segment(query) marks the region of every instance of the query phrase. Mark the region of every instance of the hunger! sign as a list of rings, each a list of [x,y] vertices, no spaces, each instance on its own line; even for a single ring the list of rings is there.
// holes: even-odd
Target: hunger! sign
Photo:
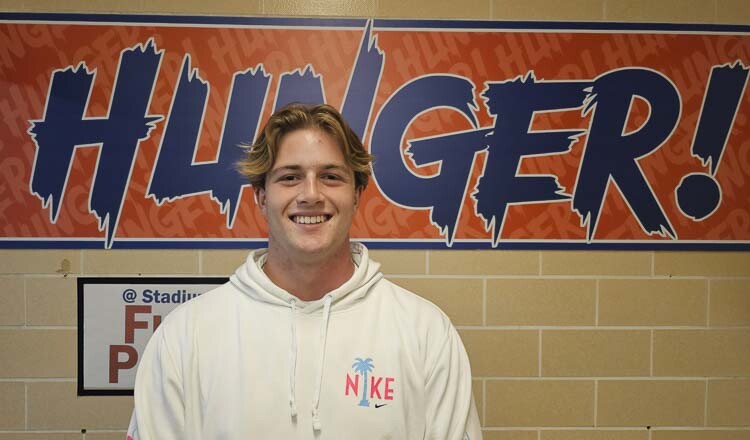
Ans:
[[[577,249],[750,249],[750,98],[747,87],[750,64],[750,26],[395,20],[95,15],[0,14],[0,247],[206,248],[262,246],[268,228],[254,202],[252,189],[233,167],[273,111],[290,102],[327,103],[339,109],[375,157],[372,182],[363,195],[351,236],[374,247]]]

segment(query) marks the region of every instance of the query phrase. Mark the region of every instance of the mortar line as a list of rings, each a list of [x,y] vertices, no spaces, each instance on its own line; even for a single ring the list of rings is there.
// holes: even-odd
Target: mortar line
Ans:
[[[478,325],[456,325],[456,329],[469,330],[537,330],[541,329],[546,330],[577,330],[606,331],[639,330],[643,331],[648,330],[706,330],[705,325],[695,326],[697,325],[685,326],[659,326],[654,328],[644,325],[633,326],[613,325],[612,326],[606,325],[597,327],[593,325],[558,326],[544,325],[488,325],[484,326]],[[746,325],[742,326],[718,326],[712,327],[712,330],[750,330],[750,326]],[[7,327],[14,327],[12,326],[0,326],[0,329]]]
[[[28,278],[24,277],[22,278],[23,284],[23,290],[24,312],[24,318],[23,329],[27,328],[28,320],[28,305],[27,284],[27,279]]]
[[[16,435],[25,434],[78,434],[82,434],[81,429],[74,430],[68,429],[44,429],[22,430],[24,431],[18,430],[0,430],[0,435],[7,434],[12,434]],[[100,429],[86,429],[86,432],[90,434],[117,434],[118,438],[124,438],[128,430]],[[66,439],[70,438],[66,436],[64,437],[55,437],[58,438],[62,438]],[[28,438],[26,437],[14,437],[11,438]],[[35,439],[40,437],[31,437]],[[119,437],[120,433],[123,437]]]
[[[704,396],[704,415],[703,426],[706,427],[707,425],[708,399],[709,381],[706,377]]]
[[[598,429],[598,388],[599,380],[595,380],[594,383],[594,400],[593,404],[594,408],[594,427]]]
[[[482,325],[485,326],[487,325],[487,282],[486,278],[482,278]]]
[[[8,331],[21,329],[26,330],[73,330],[77,329],[77,325],[53,326],[55,325],[24,325],[12,326],[0,326],[0,332],[4,331]]]
[[[487,424],[486,423],[486,413],[487,401],[486,397],[487,395],[486,388],[487,380],[485,379],[481,379],[482,381],[482,416],[481,425]]]
[[[624,426],[601,426],[597,427],[591,426],[547,426],[536,428],[532,428],[521,426],[493,427],[487,427],[486,430],[491,431],[502,431],[515,430],[526,431],[530,430],[551,431],[585,431],[590,432],[605,431],[603,432],[633,431],[643,427],[622,425]],[[651,431],[717,431],[746,432],[750,431],[750,427],[746,425],[736,426],[722,426],[712,427],[672,425],[673,426],[652,426]]]
[[[30,383],[74,383],[78,380],[75,378],[58,378],[36,377],[38,378],[30,377],[4,377],[0,379],[0,383],[5,383],[18,382],[22,381]]]
[[[535,433],[541,430],[583,430],[583,428],[577,427],[562,426],[558,427],[547,427],[541,428],[525,426],[504,426],[500,427],[496,426],[492,426],[483,428],[483,430],[488,431],[504,432],[505,431],[516,431],[533,432]]]
[[[583,431],[588,433],[607,432],[623,432],[630,433],[645,428],[634,426],[603,426],[599,427],[587,426],[546,426],[542,427],[516,426],[504,426],[502,427],[490,426],[481,428],[485,431],[503,432],[512,431],[535,432],[568,431]],[[684,426],[676,425],[674,426],[653,426],[647,431],[706,431],[715,432],[746,433],[750,431],[747,425],[713,427],[691,426]],[[105,430],[92,430],[89,432],[106,433],[118,433],[125,431]],[[47,431],[35,430],[29,432],[52,432],[56,433],[69,432],[76,432],[65,430],[53,430]],[[0,430],[0,434],[16,434],[20,431],[8,431]]]
[[[542,276],[543,275],[542,271],[543,259],[543,252],[541,251],[539,251],[538,262],[539,267],[538,272],[538,276]]]
[[[706,315],[706,319],[705,323],[707,328],[711,327],[710,312],[711,308],[710,308],[712,296],[711,297],[712,283],[711,279],[707,279],[707,296]]]
[[[542,331],[541,328],[538,332],[538,376],[542,378]]]
[[[653,328],[650,332],[650,376],[653,377],[654,375],[654,332]]]
[[[494,279],[505,280],[507,279],[516,280],[540,279],[545,280],[573,280],[590,279],[613,280],[619,281],[624,280],[705,280],[707,276],[666,276],[636,275],[591,275],[587,274],[579,275],[561,275],[549,274],[540,276],[533,273],[519,275],[507,273],[505,274],[483,274],[433,273],[427,274],[421,273],[410,273],[406,274],[388,274],[388,278],[430,278],[443,279],[447,278],[466,279],[485,277],[490,280]],[[712,280],[735,281],[750,281],[750,277],[736,277],[712,276]],[[54,275],[39,274],[38,277],[51,277]]]
[[[655,276],[655,266],[656,252],[651,252],[651,275],[652,277]]]
[[[600,280],[597,278],[595,281],[595,327],[599,327],[599,312],[600,290]]]
[[[472,377],[477,380],[482,379],[498,381],[556,381],[579,382],[591,382],[595,380],[602,382],[610,382],[615,381],[622,382],[626,381],[651,382],[703,382],[706,380],[742,380],[747,378],[739,376],[656,376],[603,376],[599,377],[581,376],[545,376],[541,377],[537,376],[477,376]],[[39,378],[38,381],[75,381],[75,379],[57,379]],[[7,381],[11,381],[11,379],[2,378],[0,382]],[[25,380],[28,378],[18,378],[12,380]]]
[[[62,434],[80,434],[82,430],[68,429],[36,429],[23,431],[15,430],[4,429],[0,429],[0,434],[31,434],[29,433],[37,434],[41,433]],[[108,433],[118,434],[120,433],[125,434],[128,430],[106,429],[86,429],[87,433],[97,433],[110,434]]]

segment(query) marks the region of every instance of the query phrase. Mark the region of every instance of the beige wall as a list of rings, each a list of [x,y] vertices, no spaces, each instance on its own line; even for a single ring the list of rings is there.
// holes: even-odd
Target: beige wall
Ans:
[[[459,328],[473,363],[475,393],[487,440],[750,440],[750,253],[375,251],[375,257],[384,263],[384,271],[398,282],[442,306]],[[80,440],[82,427],[88,429],[88,440],[122,439],[133,403],[130,397],[76,397],[76,356],[75,277],[81,275],[198,274],[228,274],[241,262],[245,252],[229,251],[0,251],[0,440]],[[527,19],[750,23],[750,6],[746,0],[469,0],[454,1],[406,0],[265,0],[171,1],[1,0],[3,10],[50,11],[363,16],[435,18]]]

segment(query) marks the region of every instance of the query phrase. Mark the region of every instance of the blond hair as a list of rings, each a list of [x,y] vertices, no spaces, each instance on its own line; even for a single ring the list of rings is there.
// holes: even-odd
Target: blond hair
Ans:
[[[310,106],[294,103],[286,106],[271,116],[254,143],[250,146],[242,159],[237,162],[237,170],[246,177],[255,188],[265,188],[266,175],[271,169],[275,161],[280,144],[284,136],[296,130],[311,128],[319,129],[328,134],[340,145],[347,165],[354,171],[354,181],[356,189],[364,189],[367,185],[371,171],[370,164],[374,158],[365,149],[360,139],[337,110],[326,104]]]

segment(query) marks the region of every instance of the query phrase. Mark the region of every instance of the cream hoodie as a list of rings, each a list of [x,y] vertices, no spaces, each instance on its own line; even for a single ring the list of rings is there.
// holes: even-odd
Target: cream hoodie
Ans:
[[[135,386],[135,406],[128,433],[133,440],[308,439],[424,439],[445,440],[482,439],[472,395],[470,369],[466,352],[451,322],[436,306],[384,279],[377,263],[369,259],[366,247],[352,243],[356,271],[346,283],[316,301],[304,302],[273,284],[262,270],[267,251],[256,250],[225,284],[182,305],[168,315],[148,343],[139,365]]]

